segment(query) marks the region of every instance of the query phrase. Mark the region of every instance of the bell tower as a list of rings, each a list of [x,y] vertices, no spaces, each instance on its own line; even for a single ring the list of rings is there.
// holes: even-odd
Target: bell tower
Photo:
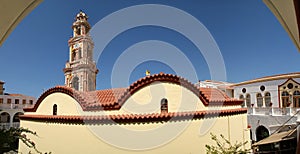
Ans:
[[[93,52],[94,44],[89,34],[89,30],[91,29],[90,25],[87,20],[88,20],[88,16],[84,12],[80,11],[76,16],[72,26],[73,32],[73,36],[69,39],[68,43],[69,47],[69,61],[67,61],[64,69],[65,81],[65,85],[79,91],[92,91],[96,90],[96,76],[99,70],[96,68],[96,64],[93,60]]]

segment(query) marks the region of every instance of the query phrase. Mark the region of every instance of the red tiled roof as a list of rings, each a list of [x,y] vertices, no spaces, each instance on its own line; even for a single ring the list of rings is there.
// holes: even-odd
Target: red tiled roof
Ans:
[[[212,110],[192,112],[163,113],[143,114],[141,114],[114,115],[92,116],[71,116],[61,115],[63,116],[57,115],[21,115],[20,118],[22,120],[26,120],[52,123],[56,123],[89,124],[101,124],[124,123],[139,123],[152,122],[171,121],[175,121],[195,119],[201,119],[206,118],[226,116],[230,115],[243,114],[247,112],[247,108],[237,108],[239,109],[216,110]]]
[[[218,89],[212,88],[202,88],[201,86],[200,90],[204,95],[204,96],[208,102],[221,101],[228,101],[230,100],[235,101],[235,99],[233,99],[228,96],[222,91]]]
[[[175,75],[170,74],[166,74],[160,73],[161,74],[156,74],[142,78],[138,80],[132,84],[127,88],[116,88],[103,90],[99,90],[90,92],[80,92],[68,87],[63,86],[59,86],[52,88],[48,90],[42,94],[33,108],[29,109],[24,109],[24,111],[29,112],[35,112],[37,108],[44,98],[53,93],[58,92],[67,94],[77,100],[80,105],[84,111],[110,110],[116,110],[121,108],[121,107],[126,101],[130,96],[142,88],[149,85],[154,82],[167,82],[180,85],[188,89],[198,96],[205,106],[212,105],[238,105],[242,104],[242,101],[229,98],[223,91],[217,89],[207,88],[197,88],[195,85],[183,78]]]
[[[16,96],[22,97],[26,95],[18,94],[9,94],[9,96],[13,96],[18,97]]]

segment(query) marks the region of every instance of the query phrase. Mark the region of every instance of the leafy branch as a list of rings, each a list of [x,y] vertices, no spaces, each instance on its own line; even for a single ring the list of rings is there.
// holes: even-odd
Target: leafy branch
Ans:
[[[22,128],[15,128],[11,127],[11,128],[7,130],[3,129],[0,130],[0,148],[5,149],[9,151],[11,150],[17,152],[17,147],[18,147],[17,143],[18,140],[23,142],[26,146],[32,149],[37,153],[42,154],[42,152],[37,149],[35,144],[34,141],[30,140],[30,138],[28,138],[26,134],[31,134],[35,136],[38,136],[37,133],[32,131],[28,129]]]
[[[245,154],[250,153],[251,149],[245,149],[242,147],[248,143],[247,141],[245,142],[238,143],[237,141],[233,144],[221,134],[220,136],[222,140],[222,141],[219,140],[215,134],[210,133],[211,137],[212,140],[216,142],[216,146],[210,145],[205,145],[207,154]]]

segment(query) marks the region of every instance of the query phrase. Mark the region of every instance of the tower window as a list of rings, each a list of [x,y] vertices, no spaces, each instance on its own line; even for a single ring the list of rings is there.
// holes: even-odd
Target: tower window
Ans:
[[[79,35],[81,34],[81,29],[82,28],[78,27],[76,29],[76,34]]]
[[[163,113],[168,113],[168,100],[165,98],[164,97],[161,101],[161,111],[162,113],[165,112]]]
[[[81,59],[82,57],[82,52],[80,47],[78,50],[78,59]]]
[[[76,52],[74,50],[72,53],[71,61],[77,60],[76,59]]]
[[[53,115],[57,115],[57,105],[55,103],[53,106]]]
[[[79,90],[79,78],[78,77],[74,77],[72,81],[72,86],[75,90]]]

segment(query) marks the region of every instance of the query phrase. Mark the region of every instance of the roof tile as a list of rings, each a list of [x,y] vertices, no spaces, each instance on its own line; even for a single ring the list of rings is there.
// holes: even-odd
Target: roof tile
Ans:
[[[192,91],[196,95],[200,98],[204,105],[208,106],[209,105],[241,105],[242,101],[230,98],[222,91],[218,89],[208,88],[202,88],[198,89],[196,85],[191,83],[187,80],[181,77],[171,74],[164,74],[156,74],[149,76],[144,77],[138,80],[132,84],[127,88],[116,88],[100,90],[88,92],[80,92],[68,87],[62,86],[57,86],[48,90],[40,96],[34,108],[30,109],[24,109],[25,111],[34,112],[43,99],[47,97],[50,94],[56,92],[61,92],[67,94],[76,99],[83,109],[84,111],[107,110],[116,110],[120,108],[131,95],[140,89],[152,83],[157,81],[162,82],[169,82],[180,85]]]

